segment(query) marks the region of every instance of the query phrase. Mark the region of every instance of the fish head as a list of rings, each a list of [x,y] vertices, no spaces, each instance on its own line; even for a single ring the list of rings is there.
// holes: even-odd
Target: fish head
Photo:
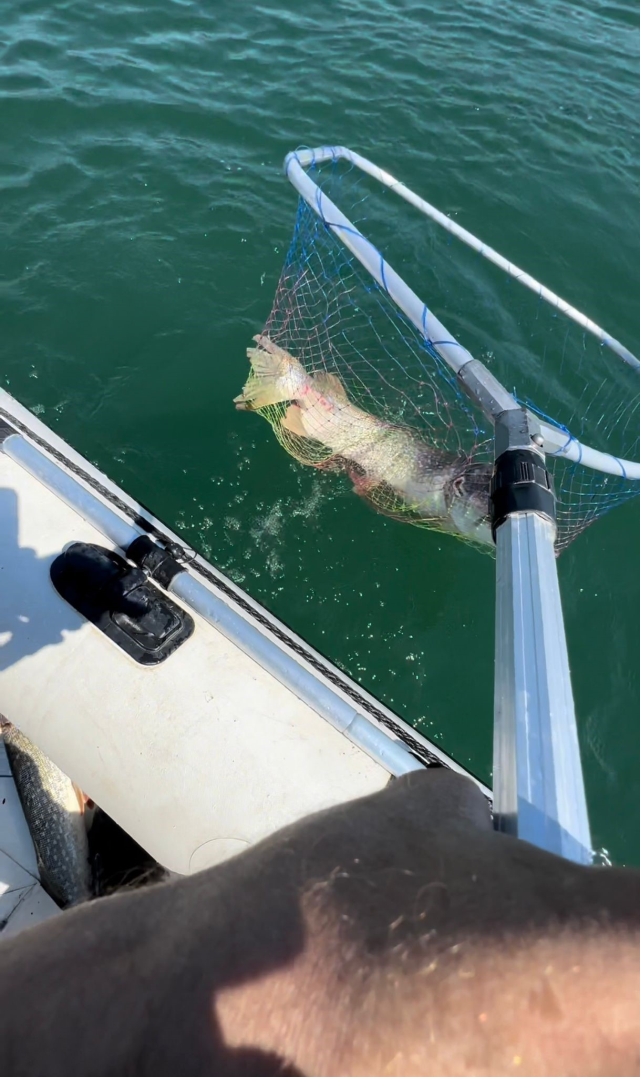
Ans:
[[[492,538],[489,512],[490,508],[489,496],[492,468],[491,464],[471,461],[464,463],[447,483],[446,498],[448,506],[448,515],[452,526],[452,530],[471,541],[486,544],[492,544]]]

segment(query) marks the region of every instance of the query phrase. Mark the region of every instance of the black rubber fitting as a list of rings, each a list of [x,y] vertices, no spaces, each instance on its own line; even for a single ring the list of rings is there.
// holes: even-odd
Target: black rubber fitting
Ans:
[[[169,552],[158,545],[146,535],[141,535],[130,544],[126,551],[126,557],[136,564],[162,587],[167,590],[175,577],[181,572],[185,571],[184,567]]]
[[[555,523],[556,517],[556,499],[552,480],[541,457],[535,450],[521,449],[512,449],[504,452],[495,462],[490,489],[490,513],[492,533],[495,542],[497,528],[512,514],[518,512],[535,512]]]
[[[133,566],[117,553],[95,544],[76,542],[68,546],[52,563],[50,570],[51,579],[60,596],[140,665],[154,666],[164,661],[194,633],[195,625],[192,617],[150,580],[143,569]]]

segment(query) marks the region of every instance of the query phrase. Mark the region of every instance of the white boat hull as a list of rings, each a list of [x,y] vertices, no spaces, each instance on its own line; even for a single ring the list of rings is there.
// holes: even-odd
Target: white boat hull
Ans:
[[[143,668],[65,602],[55,590],[49,575],[52,562],[70,542],[83,541],[114,550],[117,545],[66,500],[19,461],[24,446],[117,518],[123,529],[144,521],[156,538],[181,541],[7,395],[0,392],[0,418],[16,425],[0,450],[0,710],[167,869],[185,874],[219,862],[308,813],[381,788],[398,768],[412,769],[434,756],[449,766],[451,761],[304,643],[204,561],[194,560],[188,571],[194,588],[224,603],[229,616],[216,625],[191,608],[196,627],[192,636],[161,665]],[[354,718],[364,750],[334,726],[324,696],[328,694]],[[255,642],[246,641],[241,630],[246,623]],[[281,674],[293,662],[293,674]]]

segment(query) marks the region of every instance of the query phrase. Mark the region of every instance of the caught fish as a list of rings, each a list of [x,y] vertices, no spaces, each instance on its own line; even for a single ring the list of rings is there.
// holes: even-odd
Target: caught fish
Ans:
[[[254,336],[257,346],[246,350],[252,369],[242,392],[234,401],[238,409],[257,411],[280,404],[279,426],[296,438],[324,446],[331,458],[337,459],[353,478],[355,491],[384,511],[386,503],[394,508],[390,515],[407,518],[480,544],[492,544],[488,512],[491,466],[429,445],[411,429],[382,420],[352,403],[340,378],[334,373],[308,373],[299,361],[265,335]]]
[[[91,881],[88,840],[84,816],[84,796],[69,778],[35,745],[18,728],[2,719],[0,726],[18,793],[35,848],[43,886],[58,903],[67,906],[86,900],[91,896]]]

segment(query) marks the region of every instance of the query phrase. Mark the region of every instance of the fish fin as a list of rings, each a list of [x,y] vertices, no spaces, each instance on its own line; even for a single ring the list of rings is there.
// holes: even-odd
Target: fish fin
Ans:
[[[411,521],[409,510],[402,511],[403,502],[391,486],[386,482],[357,475],[353,471],[349,474],[353,484],[353,492],[370,505],[375,511],[384,516],[401,521]]]
[[[291,399],[291,392],[289,387],[280,385],[277,378],[260,377],[249,379],[240,395],[233,399],[237,410],[259,410],[275,404],[284,402]]]
[[[251,365],[251,373],[241,394],[233,400],[238,410],[256,410],[291,399],[291,389],[287,375],[296,361],[288,353],[274,345],[267,337],[257,337],[258,347],[246,349]],[[265,343],[269,345],[269,350],[265,347]]]
[[[252,338],[257,343],[257,348],[246,350],[253,367],[255,362],[268,362],[264,357],[265,354],[271,358],[272,364],[278,364],[283,371],[302,369],[300,362],[290,352],[278,345],[266,335],[257,335]]]
[[[255,334],[252,339],[257,343],[259,347],[275,356],[278,356],[293,361],[293,357],[284,349],[278,345],[266,334]]]
[[[304,427],[301,408],[295,404],[291,404],[287,409],[285,414],[281,421],[281,425],[290,432],[302,437],[309,437]]]
[[[252,373],[257,377],[269,377],[278,376],[286,372],[287,366],[282,357],[259,346],[254,348],[248,348],[246,353],[251,365]]]
[[[313,375],[313,380],[318,390],[322,393],[331,396],[336,402],[345,403],[349,402],[347,391],[342,381],[336,374],[330,373],[321,373]]]
[[[353,492],[359,496],[366,500],[370,500],[374,493],[384,488],[385,484],[381,481],[376,479],[371,479],[358,475],[351,471],[350,475],[353,485]]]

